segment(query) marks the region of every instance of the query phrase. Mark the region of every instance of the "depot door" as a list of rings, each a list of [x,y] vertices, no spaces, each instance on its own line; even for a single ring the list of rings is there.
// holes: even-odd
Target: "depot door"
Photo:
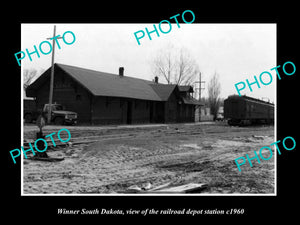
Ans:
[[[127,118],[126,122],[127,124],[131,124],[132,122],[132,102],[131,101],[127,101]]]

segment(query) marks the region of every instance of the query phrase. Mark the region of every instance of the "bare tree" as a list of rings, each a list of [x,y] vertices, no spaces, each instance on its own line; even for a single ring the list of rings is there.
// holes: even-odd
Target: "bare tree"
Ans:
[[[152,62],[152,70],[155,76],[164,78],[168,84],[187,85],[191,85],[194,80],[195,76],[199,71],[198,66],[196,62],[189,53],[186,49],[182,48],[178,50],[172,46],[168,46],[159,52]]]
[[[218,111],[219,110],[220,102],[221,102],[220,99],[221,85],[219,81],[219,75],[215,72],[211,79],[209,80],[208,85],[208,101],[210,108],[211,113],[213,116],[214,120],[216,120]]]
[[[31,83],[33,79],[34,79],[37,74],[37,70],[33,69],[24,69],[23,72],[23,87],[25,91],[26,89]]]
[[[175,83],[178,84],[182,84],[187,85],[192,83],[196,74],[199,72],[199,69],[195,61],[188,52],[187,50],[183,49],[181,49],[179,54],[179,58],[177,63],[175,64],[177,65],[176,68],[177,70],[175,74]]]
[[[169,47],[162,51],[160,51],[154,59],[152,63],[152,69],[154,74],[159,77],[163,77],[169,85],[171,82],[171,74],[173,75],[175,67],[174,64],[174,56],[171,50],[170,45]]]

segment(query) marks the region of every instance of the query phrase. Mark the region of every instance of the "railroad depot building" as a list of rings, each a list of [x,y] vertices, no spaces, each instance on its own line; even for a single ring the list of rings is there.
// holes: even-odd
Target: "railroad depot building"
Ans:
[[[190,86],[181,86],[170,84],[160,84],[156,76],[155,81],[151,81],[125,76],[123,67],[119,67],[119,74],[112,74],[66,65],[56,63],[54,66],[54,78],[53,101],[65,106],[66,110],[78,112],[78,124],[126,124],[149,123],[195,122],[195,108],[202,104],[192,97],[193,88]],[[49,95],[51,67],[46,71],[25,90],[28,97],[34,97],[38,109],[42,109],[43,105],[49,102]]]

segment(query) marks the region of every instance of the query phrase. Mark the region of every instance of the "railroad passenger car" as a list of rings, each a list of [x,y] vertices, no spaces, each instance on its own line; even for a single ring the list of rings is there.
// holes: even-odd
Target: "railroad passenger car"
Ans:
[[[224,116],[228,121],[228,125],[240,125],[261,124],[270,124],[274,122],[274,104],[269,102],[246,96],[231,95],[226,99],[224,101]]]

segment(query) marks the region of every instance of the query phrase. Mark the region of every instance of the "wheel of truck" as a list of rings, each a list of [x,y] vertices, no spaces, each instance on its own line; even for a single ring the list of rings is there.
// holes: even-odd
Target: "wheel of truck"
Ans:
[[[25,123],[31,123],[32,121],[32,115],[30,114],[26,114],[25,117]]]
[[[64,119],[61,117],[56,117],[54,120],[55,125],[63,125],[64,123]]]

